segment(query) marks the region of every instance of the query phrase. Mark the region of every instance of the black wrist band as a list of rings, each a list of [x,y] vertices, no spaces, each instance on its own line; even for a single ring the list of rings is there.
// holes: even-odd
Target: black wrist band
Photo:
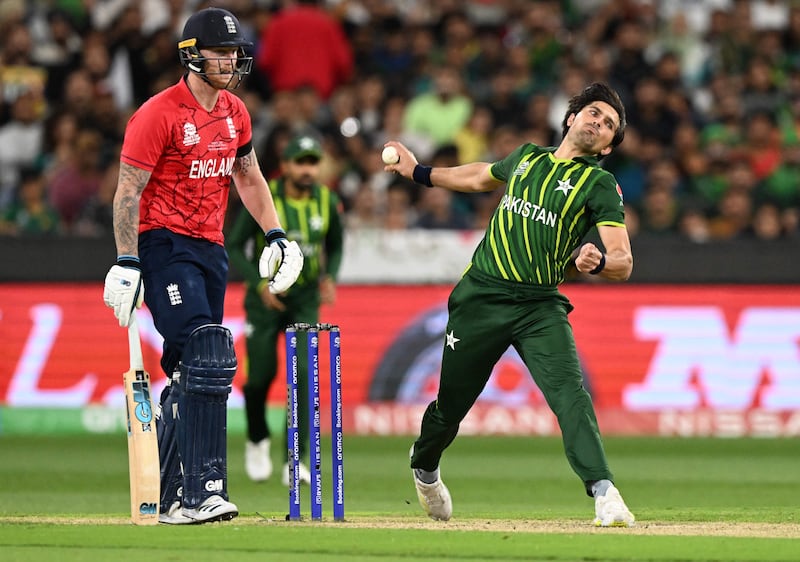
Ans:
[[[589,274],[594,275],[598,274],[599,273],[604,269],[606,262],[606,258],[605,254],[601,254],[601,259],[597,267],[596,266],[593,270],[589,271]]]
[[[412,175],[413,180],[417,183],[424,185],[428,187],[433,187],[433,184],[431,182],[431,177],[432,167],[419,164],[417,164],[414,169]]]
[[[274,228],[265,233],[266,241],[268,245],[279,239],[286,239],[286,234],[284,230],[279,228]]]
[[[137,270],[141,270],[141,266],[139,258],[135,256],[128,255],[124,255],[117,258],[116,264],[122,267],[135,269]]]

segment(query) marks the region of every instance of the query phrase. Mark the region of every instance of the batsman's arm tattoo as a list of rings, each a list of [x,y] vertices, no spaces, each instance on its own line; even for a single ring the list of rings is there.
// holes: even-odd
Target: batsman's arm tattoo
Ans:
[[[117,188],[113,204],[114,231],[118,255],[138,255],[139,202],[142,193],[152,173],[125,163],[121,163],[119,173]]]
[[[243,176],[247,176],[251,168],[254,164],[255,157],[253,151],[244,156],[236,158],[234,162],[233,171],[234,173],[239,174]]]

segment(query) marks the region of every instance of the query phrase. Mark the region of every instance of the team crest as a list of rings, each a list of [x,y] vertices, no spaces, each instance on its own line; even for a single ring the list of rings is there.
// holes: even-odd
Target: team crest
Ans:
[[[569,177],[565,180],[557,180],[559,186],[555,188],[555,191],[559,191],[563,192],[566,196],[571,190],[575,188],[571,183]]]
[[[526,161],[519,164],[519,165],[513,173],[514,176],[523,176],[530,164],[530,162]]]
[[[200,137],[197,131],[195,124],[187,122],[183,126],[183,132],[184,136],[183,141],[184,146],[190,146],[198,144],[200,141]]]

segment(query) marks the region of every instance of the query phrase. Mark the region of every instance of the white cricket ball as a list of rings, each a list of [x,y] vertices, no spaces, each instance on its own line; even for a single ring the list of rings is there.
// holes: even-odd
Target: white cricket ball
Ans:
[[[383,149],[381,156],[382,160],[385,164],[390,165],[398,163],[400,159],[397,149],[392,146],[388,146]]]

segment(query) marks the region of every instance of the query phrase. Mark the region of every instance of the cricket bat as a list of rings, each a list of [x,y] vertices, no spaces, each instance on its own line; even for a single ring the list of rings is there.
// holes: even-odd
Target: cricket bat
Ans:
[[[131,512],[131,521],[137,525],[154,525],[158,524],[160,491],[160,470],[156,429],[150,386],[150,376],[144,369],[141,343],[134,310],[131,315],[128,331],[130,358],[130,370],[123,374],[124,391],[126,399]]]

